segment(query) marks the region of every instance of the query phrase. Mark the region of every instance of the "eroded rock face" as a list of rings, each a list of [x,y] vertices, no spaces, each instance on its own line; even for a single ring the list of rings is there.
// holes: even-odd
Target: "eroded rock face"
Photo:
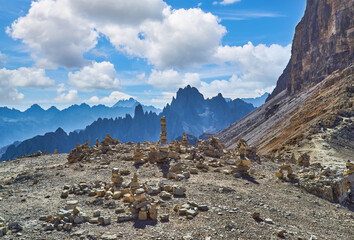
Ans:
[[[351,0],[308,0],[304,16],[296,28],[292,46],[292,56],[285,70],[278,80],[277,85],[272,94],[268,97],[267,101],[271,99],[286,88],[289,95],[300,91],[313,83],[318,83],[337,70],[342,70],[349,66],[354,61],[354,2]]]
[[[349,162],[346,165],[346,166],[348,170],[345,175],[345,182],[347,189],[347,190],[351,191],[349,193],[349,197],[350,201],[354,202],[354,164]]]
[[[291,94],[298,92],[312,83],[318,83],[337,70],[342,70],[347,67],[353,62],[354,56],[354,16],[353,12],[354,4],[352,0],[308,0],[307,3],[305,15],[297,26],[291,52],[292,56],[287,66],[279,79],[276,87],[267,100],[272,98],[285,89]]]

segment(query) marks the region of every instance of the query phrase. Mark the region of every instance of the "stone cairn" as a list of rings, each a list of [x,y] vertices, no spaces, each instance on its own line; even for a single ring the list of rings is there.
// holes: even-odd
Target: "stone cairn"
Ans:
[[[251,160],[255,161],[259,161],[259,157],[256,152],[256,149],[254,148],[249,147],[246,141],[242,139],[240,139],[237,144],[235,149],[236,159],[236,166],[232,168],[232,171],[235,177],[240,177],[249,175],[249,171],[251,162]]]
[[[183,135],[181,145],[184,147],[188,148],[189,144],[189,141],[188,141],[186,133],[183,133]]]
[[[144,159],[144,155],[141,151],[140,144],[140,142],[138,142],[135,149],[133,159],[136,165],[137,164],[141,164],[145,163]]]
[[[161,126],[160,141],[161,144],[167,144],[167,133],[166,128],[167,124],[166,122],[166,118],[167,117],[163,116],[160,121]]]
[[[276,177],[280,179],[284,179],[284,175],[283,171],[287,171],[287,178],[290,179],[295,179],[296,176],[293,174],[293,170],[290,165],[283,165],[279,167],[279,171],[276,173]]]
[[[68,158],[68,162],[71,163],[79,162],[84,161],[89,161],[100,155],[107,154],[113,154],[115,146],[121,142],[117,139],[113,139],[108,133],[106,136],[100,144],[99,143],[98,139],[96,139],[95,145],[91,147],[89,146],[89,142],[88,139],[84,145],[77,144],[76,147],[69,153]]]
[[[150,147],[150,151],[148,155],[148,159],[150,162],[154,162],[163,163],[165,160],[170,154],[169,150],[169,146],[167,143],[167,137],[166,124],[166,120],[165,116],[163,116],[160,121],[161,127],[160,139],[158,147],[158,150],[155,145],[156,144],[151,144]]]
[[[122,174],[130,171],[125,170],[119,171],[118,167],[112,169],[111,183],[96,181],[93,183],[80,182],[80,184],[68,185],[63,186],[67,198],[69,194],[94,196],[97,197],[89,202],[93,205],[103,205],[104,208],[115,209],[117,216],[117,221],[120,222],[130,221],[135,219],[144,221],[149,219],[155,221],[159,219],[162,221],[169,221],[169,214],[158,215],[158,208],[166,208],[167,206],[160,204],[165,200],[169,200],[174,201],[174,197],[186,197],[186,188],[176,185],[169,185],[162,182],[155,183],[151,182],[140,183],[135,172],[129,182],[124,181]],[[78,200],[73,201],[69,201],[64,210],[60,210],[58,221],[56,221],[57,216],[45,216],[40,219],[54,225],[49,225],[47,230],[54,230],[54,228],[69,231],[74,227],[79,224],[86,222],[94,224],[109,225],[112,217],[108,216],[101,218],[99,211],[95,211],[92,217],[85,214],[77,206]],[[201,211],[209,211],[206,205],[189,202],[175,207],[175,211],[180,215],[190,219],[194,217]],[[171,166],[171,172],[183,172],[183,165],[176,164]],[[119,205],[120,202],[125,205]]]

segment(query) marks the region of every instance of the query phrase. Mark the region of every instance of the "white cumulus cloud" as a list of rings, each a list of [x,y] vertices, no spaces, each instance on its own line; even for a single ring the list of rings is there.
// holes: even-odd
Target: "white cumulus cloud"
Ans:
[[[76,90],[70,90],[67,92],[63,92],[59,93],[59,94],[54,100],[54,101],[62,103],[70,103],[74,102],[78,100],[78,91]]]
[[[119,91],[114,91],[108,96],[100,98],[96,96],[94,96],[87,100],[88,103],[97,104],[113,104],[120,100],[125,100],[130,98],[134,98],[134,97]]]
[[[88,21],[77,16],[69,4],[69,0],[41,0],[37,1],[33,1],[27,15],[19,18],[7,29],[7,33],[14,39],[20,39],[29,46],[32,51],[32,56],[36,61],[38,66],[49,68],[55,68],[58,66],[62,66],[70,68],[81,67],[86,63],[82,55],[96,45],[98,35],[93,26]]]
[[[83,68],[79,71],[72,73],[71,72],[68,74],[69,84],[77,88],[82,91],[87,91],[87,92],[96,90],[101,89],[121,89],[120,82],[118,78],[117,79],[117,74],[113,64],[105,61],[106,62],[94,62],[90,65]]]
[[[17,102],[24,98],[24,94],[20,93],[16,88],[44,88],[52,86],[56,83],[45,75],[45,71],[42,69],[32,68],[28,68],[22,67],[22,68],[11,70],[4,68],[0,69],[0,102],[4,103],[8,103]]]
[[[88,64],[82,55],[95,47],[100,33],[106,36],[116,49],[129,55],[147,59],[152,64],[159,68],[182,68],[204,64],[216,51],[226,30],[219,22],[218,18],[214,14],[204,12],[198,8],[173,10],[163,0],[131,0],[127,1],[103,0],[93,0],[89,1],[79,0],[74,1],[64,0],[40,0],[32,3],[28,14],[19,18],[7,29],[7,33],[14,39],[20,39],[29,46],[33,57],[38,65],[47,68],[61,66],[68,68],[78,68]]]
[[[161,71],[153,69],[148,79],[147,83],[152,85],[157,88],[169,90],[174,90],[187,85],[198,87],[200,86],[200,78],[198,73],[186,73],[182,76],[176,71],[172,69]]]

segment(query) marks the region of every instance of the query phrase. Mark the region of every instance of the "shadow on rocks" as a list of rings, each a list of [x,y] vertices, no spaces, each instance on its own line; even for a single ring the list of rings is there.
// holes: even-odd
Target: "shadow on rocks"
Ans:
[[[251,177],[253,176],[248,175],[244,175],[243,177],[242,175],[242,179],[246,180],[253,183],[258,185],[260,183],[256,181],[255,178]]]
[[[143,221],[137,220],[132,221],[134,222],[133,227],[134,227],[138,229],[145,229],[147,225],[148,226],[154,226],[158,223],[156,222],[158,221],[150,220]]]
[[[170,165],[170,161],[166,161],[163,163],[157,163],[157,165],[161,170],[163,174],[163,178],[167,178],[167,175],[169,171]]]

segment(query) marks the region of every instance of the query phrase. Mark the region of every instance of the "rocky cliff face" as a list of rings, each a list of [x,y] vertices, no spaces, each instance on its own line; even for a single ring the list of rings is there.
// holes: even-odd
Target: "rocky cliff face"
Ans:
[[[227,147],[234,147],[238,139],[242,138],[252,145],[256,147],[264,154],[269,154],[283,160],[292,154],[298,156],[304,153],[311,155],[312,162],[324,163],[328,166],[345,167],[345,162],[353,158],[354,138],[353,134],[354,124],[354,59],[353,55],[354,43],[354,0],[308,0],[305,14],[301,21],[296,28],[290,62],[278,80],[277,86],[265,104],[229,127],[216,134]]]
[[[292,56],[286,68],[279,79],[276,87],[268,99],[269,100],[282,91],[287,89],[288,94],[293,94],[299,92],[312,84],[320,82],[336,71],[340,71],[346,68],[353,62],[354,56],[354,0],[308,0],[306,10],[302,19],[296,28],[292,46]]]

